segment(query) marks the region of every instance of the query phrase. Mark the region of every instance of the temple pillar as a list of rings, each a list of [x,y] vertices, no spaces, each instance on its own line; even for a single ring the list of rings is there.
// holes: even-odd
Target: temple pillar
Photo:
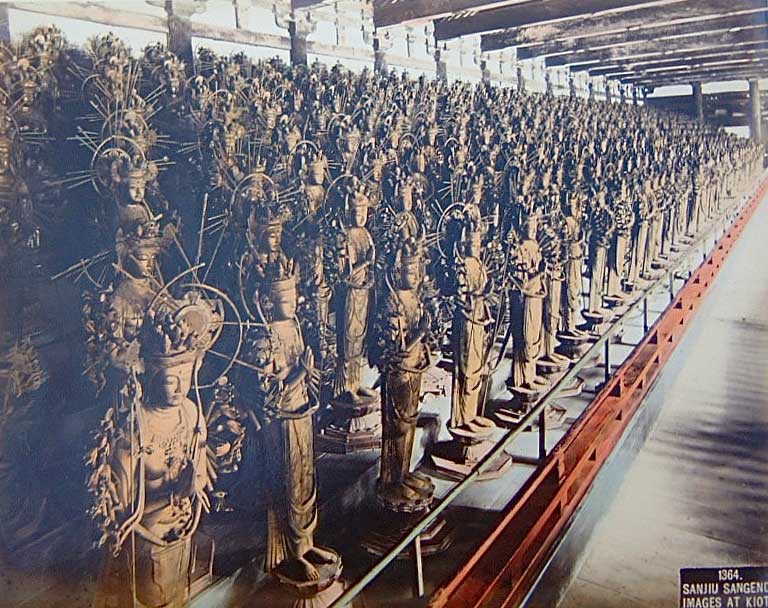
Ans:
[[[697,122],[702,123],[704,122],[704,109],[703,105],[702,82],[692,82],[693,93],[694,115]]]
[[[293,65],[307,65],[308,61],[307,56],[307,33],[300,28],[296,20],[290,20],[288,26],[290,41],[290,60]]]
[[[759,82],[756,80],[749,80],[750,123],[750,135],[753,140],[759,143],[763,141],[762,130],[761,102],[760,97]]]

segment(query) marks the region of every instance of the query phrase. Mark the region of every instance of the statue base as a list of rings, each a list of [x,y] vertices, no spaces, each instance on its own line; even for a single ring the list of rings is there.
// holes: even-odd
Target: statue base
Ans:
[[[507,425],[516,427],[520,425],[525,415],[532,410],[534,404],[527,404],[523,407],[517,408],[510,408],[497,411],[496,414],[499,419],[504,421]],[[564,407],[557,404],[550,404],[544,408],[546,423],[546,428],[553,429],[561,427],[565,419],[567,411]],[[538,429],[538,419],[531,422],[526,430]]]
[[[607,324],[611,317],[611,313],[604,309],[596,311],[584,311],[582,314],[586,321],[585,328],[589,333],[589,337],[591,340],[595,340],[599,338],[601,334],[605,329]]]
[[[557,334],[557,338],[560,343],[557,349],[558,354],[562,355],[573,361],[578,359],[588,350],[589,346],[588,342],[589,336],[587,333],[579,330],[563,332]]]
[[[647,270],[641,274],[641,278],[649,282],[652,282],[659,279],[663,274],[663,270],[659,269],[654,269],[651,263],[651,269]]]
[[[537,385],[532,387],[518,387],[512,386],[508,387],[513,396],[512,400],[507,406],[501,407],[494,412],[495,417],[502,423],[507,426],[515,426],[519,425],[522,418],[543,396],[545,392],[549,389],[549,385]]]
[[[617,308],[627,304],[630,299],[628,295],[620,294],[610,295],[604,296],[604,303],[610,308]]]
[[[365,395],[357,400],[335,399],[330,402],[331,408],[327,414],[326,423],[317,436],[317,448],[324,452],[346,454],[369,450],[381,449],[382,440],[380,401],[377,397]]]
[[[543,357],[537,361],[537,371],[543,375],[548,376],[556,375],[565,371],[571,366],[571,360],[566,356],[558,353],[554,353]]]
[[[387,513],[394,512],[404,514],[418,513],[427,510],[433,501],[434,489],[434,483],[427,476],[414,472],[409,472],[400,483],[387,486],[377,485],[377,502]]]
[[[408,514],[384,510],[377,511],[367,522],[374,521],[376,529],[366,531],[362,536],[361,547],[370,554],[379,557],[383,556],[393,549],[427,512],[428,508],[418,512]],[[422,557],[429,557],[446,551],[451,545],[453,540],[451,528],[443,517],[438,517],[420,534],[421,550]],[[411,549],[407,548],[398,555],[397,560],[407,560],[413,557]]]
[[[490,439],[493,430],[491,427],[488,432],[481,435],[460,434],[449,429],[454,438],[450,441],[439,442],[433,446],[429,454],[432,463],[436,470],[455,480],[461,480],[471,473],[478,463],[496,446]],[[508,454],[503,454],[494,459],[475,479],[479,481],[498,479],[512,466],[512,458]]]
[[[343,569],[341,558],[336,554],[336,560],[329,564],[313,564],[317,570],[318,580],[303,580],[289,563],[280,564],[272,573],[279,582],[289,588],[291,593],[295,598],[291,608],[328,608],[343,591],[343,586],[338,581]]]

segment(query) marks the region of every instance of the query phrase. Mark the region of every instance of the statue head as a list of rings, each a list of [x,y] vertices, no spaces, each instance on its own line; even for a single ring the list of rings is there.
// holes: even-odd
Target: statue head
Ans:
[[[421,286],[423,278],[423,248],[418,240],[404,244],[401,250],[399,265],[399,272],[400,288],[406,290],[416,290]]]
[[[370,205],[370,201],[365,191],[364,185],[358,184],[352,193],[348,197],[347,203],[348,205],[348,217],[349,225],[355,227],[365,227],[368,219],[368,210]]]
[[[200,292],[190,291],[181,298],[161,303],[149,310],[147,319],[142,327],[141,352],[149,382],[150,391],[149,400],[157,404],[166,404],[185,397],[191,389],[193,371],[219,336],[223,321],[223,310],[220,300],[205,300]]]
[[[118,260],[122,268],[131,276],[137,278],[147,278],[153,276],[155,263],[161,247],[160,227],[158,221],[150,216],[144,205],[132,204],[122,208],[119,213],[119,225],[116,236],[116,247]]]

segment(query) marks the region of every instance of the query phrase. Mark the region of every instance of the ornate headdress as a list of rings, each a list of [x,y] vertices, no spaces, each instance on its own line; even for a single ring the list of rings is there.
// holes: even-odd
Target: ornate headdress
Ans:
[[[217,300],[206,300],[199,292],[191,291],[186,293],[182,299],[163,303],[149,311],[147,320],[144,324],[141,354],[148,369],[160,370],[190,364],[200,359],[206,350],[210,349],[218,337],[223,326],[223,312],[221,303]]]

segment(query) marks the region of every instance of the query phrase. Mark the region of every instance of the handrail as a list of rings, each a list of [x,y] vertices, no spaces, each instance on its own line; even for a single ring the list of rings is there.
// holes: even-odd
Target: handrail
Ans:
[[[485,469],[492,462],[532,423],[557,396],[561,388],[567,386],[587,365],[624,323],[630,315],[643,305],[650,293],[664,284],[683,264],[689,256],[681,255],[677,261],[639,294],[637,298],[626,310],[613,320],[606,330],[573,366],[556,382],[545,396],[521,419],[516,428],[509,430],[499,441],[474,467],[470,473],[447,493],[409,532],[404,538],[387,553],[360,579],[351,586],[332,603],[331,608],[341,608],[347,605],[362,591],[439,517],[439,516]],[[720,221],[726,217],[725,213],[721,218],[711,223],[704,233],[697,237],[687,248],[686,254],[710,237],[713,231],[720,226]],[[736,214],[738,216],[754,192],[754,188],[739,204]],[[758,185],[766,177],[764,172],[757,181]],[[720,239],[716,239],[713,244],[714,248]]]

